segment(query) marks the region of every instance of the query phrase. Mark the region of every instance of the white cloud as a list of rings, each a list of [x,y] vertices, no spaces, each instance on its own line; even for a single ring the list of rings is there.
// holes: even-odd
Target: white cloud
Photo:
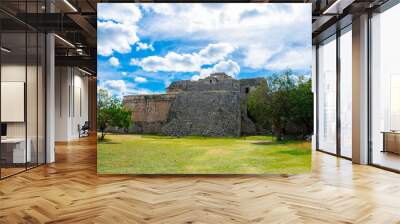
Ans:
[[[244,65],[253,68],[257,69],[262,68],[266,65],[268,61],[279,49],[275,48],[276,49],[265,49],[265,47],[261,44],[252,44],[247,47],[245,54],[246,55],[243,61]]]
[[[198,52],[187,54],[180,54],[175,52],[171,52],[167,53],[164,57],[156,56],[152,56],[146,57],[139,61],[136,59],[131,59],[131,64],[141,66],[144,71],[148,71],[155,72],[159,71],[170,72],[193,72],[200,71],[203,65],[212,64],[220,60],[224,59],[236,49],[231,45],[224,43],[218,43],[216,44],[210,44]]]
[[[164,86],[167,88],[172,82],[170,79],[166,79],[165,81],[164,79]]]
[[[99,21],[97,25],[98,31],[98,54],[104,56],[108,56],[113,55],[114,51],[122,54],[131,52],[131,45],[135,44],[140,38],[136,35],[137,27],[134,25],[130,25],[115,23],[111,21],[103,22]]]
[[[295,69],[299,69],[310,68],[311,66],[311,62],[312,54],[311,49],[292,49],[282,52],[276,59],[272,60],[268,63],[267,64],[265,68],[268,69],[274,70]]]
[[[121,3],[117,4],[111,3],[99,3],[97,6],[98,15],[98,19],[103,20],[111,20],[117,23],[130,24],[134,24],[139,21],[142,16],[140,9],[134,4],[127,4]]]
[[[211,74],[215,72],[214,71],[212,67],[211,68],[207,68],[201,69],[202,70],[198,73],[200,74],[193,75],[191,78],[192,81],[196,81],[200,79],[203,79],[207,77]]]
[[[112,56],[109,60],[109,62],[112,66],[116,67],[120,65],[120,63],[118,59],[119,58],[113,57]]]
[[[141,42],[137,42],[137,44],[136,51],[145,50],[149,50],[153,51],[155,50],[152,44],[143,43]]]
[[[127,90],[127,88],[126,84],[124,80],[106,80],[101,83],[101,88],[108,90],[108,91],[114,95],[124,95]]]
[[[146,83],[148,80],[146,78],[142,77],[135,77],[134,80],[135,82],[140,83]]]
[[[213,66],[214,73],[215,72],[223,72],[230,76],[235,77],[236,77],[237,73],[238,75],[240,71],[240,66],[235,62],[231,60],[227,60],[229,61],[222,61]]]
[[[211,64],[212,63],[214,63],[225,58],[231,53],[235,50],[235,47],[230,44],[224,43],[219,43],[217,44],[210,44],[199,52],[199,56],[200,56],[206,61]]]
[[[130,60],[130,65],[139,65],[140,63],[141,62],[137,59],[133,58]]]
[[[125,80],[108,80],[104,81],[101,81],[98,87],[98,89],[104,89],[106,90],[112,95],[119,97],[127,95],[146,94],[151,94],[155,93],[148,89],[142,88],[138,88],[134,83],[123,81]]]
[[[200,70],[202,63],[201,58],[194,54],[180,54],[173,52],[169,52],[165,57],[155,56],[150,56],[145,58],[141,60],[140,65],[144,71],[150,71],[155,72],[159,71],[174,72],[191,72]]]
[[[194,75],[191,77],[191,81],[197,81],[201,79],[203,79],[207,77],[207,75]]]
[[[140,9],[134,4],[109,4],[103,3],[98,5],[98,20],[97,24],[98,34],[98,54],[104,56],[109,56],[116,52],[123,54],[131,52],[131,45],[133,45],[140,40],[137,34],[137,29],[138,29],[136,24],[140,19],[142,17]]]
[[[142,88],[132,88],[128,90],[125,95],[140,95],[147,94],[145,95],[150,94],[154,94],[157,92],[154,92],[148,89]]]
[[[204,78],[205,77],[209,76],[210,74],[214,73],[214,68],[212,67],[208,68],[205,68],[201,69],[200,73],[199,75]]]
[[[126,72],[122,72],[121,73],[123,76],[127,76],[129,74]]]
[[[156,15],[144,21],[146,28],[143,35],[152,40],[165,39],[183,39],[197,41],[208,41],[212,43],[219,43],[223,42],[240,49],[242,59],[241,63],[248,67],[258,69],[267,67],[271,60],[280,56],[282,51],[290,50],[291,46],[296,47],[311,48],[311,9],[310,4],[285,4],[245,3],[243,4],[148,4],[141,6],[146,10],[150,11]],[[277,66],[269,65],[270,68]],[[168,23],[162,22],[168,20]]]
[[[209,76],[210,74],[219,72],[223,72],[230,76],[233,76],[231,77],[236,78],[236,75],[239,74],[240,70],[240,66],[235,62],[229,59],[230,60],[225,61],[221,61],[216,64],[212,67],[211,68],[207,68],[201,69],[201,70],[198,75],[193,75],[191,79],[192,81],[196,81],[200,79],[203,79]]]
[[[162,40],[171,41],[184,40],[183,45],[177,46],[169,52],[163,51],[162,55],[155,55],[143,58],[131,58],[130,65],[140,66],[142,70],[136,67],[129,73],[129,77],[142,77],[149,80],[161,80],[167,85],[174,77],[174,72],[192,72],[197,74],[192,79],[203,78],[214,72],[220,71],[225,72],[234,77],[238,74],[243,66],[258,69],[268,69],[277,70],[289,68],[295,69],[309,68],[311,64],[308,51],[311,47],[311,5],[299,4],[188,4],[123,4],[118,3],[99,9],[98,32],[98,55],[111,56],[115,53],[125,54],[134,51],[145,50],[152,51],[152,43]],[[125,94],[152,93],[148,90],[137,88],[134,78],[124,82],[128,73],[115,72],[111,73],[104,76],[110,79],[120,79],[125,83],[123,84],[117,80],[106,84],[114,89],[125,90]],[[212,43],[202,49],[194,51],[189,49],[197,48],[199,43]],[[138,9],[151,11],[151,14],[141,13]],[[158,71],[171,73],[157,73]],[[146,39],[146,43],[140,42]],[[103,61],[108,65],[108,61]]]
[[[146,24],[147,30],[147,34],[168,36],[173,37],[196,33],[203,38],[205,35],[218,37],[225,36],[225,37],[232,36],[236,38],[241,35],[245,35],[247,31],[253,31],[258,29],[262,32],[267,29],[279,27],[285,28],[285,26],[297,23],[310,23],[311,14],[307,12],[311,12],[311,4],[268,4],[262,3],[256,4],[252,3],[234,4],[166,4],[142,4],[141,7],[157,14],[150,19],[149,24]],[[158,23],[168,17],[168,23]],[[223,32],[235,30],[237,32]]]

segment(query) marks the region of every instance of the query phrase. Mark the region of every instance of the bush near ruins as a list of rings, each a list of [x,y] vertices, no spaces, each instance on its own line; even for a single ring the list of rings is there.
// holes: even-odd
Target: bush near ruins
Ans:
[[[313,123],[313,95],[311,91],[311,79],[303,76],[295,76],[291,70],[287,70],[279,74],[275,74],[265,79],[267,80],[254,91],[249,94],[248,103],[248,111],[251,118],[255,121],[256,125],[267,131],[272,131],[276,136],[278,141],[284,137],[289,135],[299,135],[303,138],[312,133]]]
[[[105,136],[105,131],[110,128],[124,128],[126,129],[130,127],[131,123],[131,112],[123,107],[122,100],[116,97],[110,95],[107,90],[101,89],[98,91],[97,116],[97,122],[100,133],[101,131],[101,135],[99,138],[100,141],[103,141]]]

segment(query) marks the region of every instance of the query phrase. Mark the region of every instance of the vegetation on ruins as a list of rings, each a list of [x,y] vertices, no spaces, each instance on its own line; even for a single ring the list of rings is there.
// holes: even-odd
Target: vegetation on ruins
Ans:
[[[97,123],[99,130],[101,134],[98,140],[103,141],[105,137],[105,131],[110,128],[124,128],[126,129],[130,127],[131,123],[131,112],[124,108],[123,104],[121,99],[110,95],[108,91],[103,89],[99,89],[97,99],[98,100],[97,105]]]
[[[287,70],[281,73],[275,74],[266,78],[266,82],[261,85],[254,91],[249,94],[248,103],[248,110],[249,114],[255,122],[257,126],[261,127],[265,130],[274,133],[278,141],[281,140],[289,134],[292,135],[299,135],[303,138],[307,135],[311,134],[313,126],[313,95],[311,89],[311,79],[303,76],[295,76],[291,70]],[[288,129],[290,129],[290,133],[288,133]]]

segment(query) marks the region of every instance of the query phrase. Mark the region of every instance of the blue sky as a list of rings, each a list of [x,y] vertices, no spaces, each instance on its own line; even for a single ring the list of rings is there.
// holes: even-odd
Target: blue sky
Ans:
[[[98,3],[98,86],[107,90],[114,95],[148,94],[163,93],[170,83],[177,80],[197,80],[205,77],[214,72],[224,72],[237,79],[255,77],[263,77],[290,68],[297,74],[310,75],[311,71],[311,4],[267,4],[263,3],[239,4],[166,4],[150,3],[146,4],[128,3]]]

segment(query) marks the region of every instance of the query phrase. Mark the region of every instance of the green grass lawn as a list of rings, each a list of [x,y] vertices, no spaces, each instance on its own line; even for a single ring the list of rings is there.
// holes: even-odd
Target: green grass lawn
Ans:
[[[311,146],[309,142],[299,141],[276,142],[269,136],[254,136],[235,138],[186,137],[175,137],[148,135],[114,135],[108,134],[104,142],[98,142],[98,173],[103,174],[295,174],[309,172],[311,169]]]

